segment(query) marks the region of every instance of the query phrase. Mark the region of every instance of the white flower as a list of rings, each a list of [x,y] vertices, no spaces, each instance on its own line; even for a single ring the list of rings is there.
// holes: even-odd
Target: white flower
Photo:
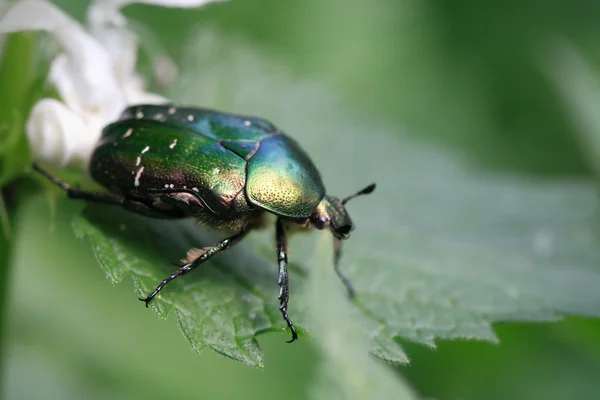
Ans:
[[[61,101],[53,99],[43,99],[34,105],[26,125],[26,131],[34,160],[40,163],[57,168],[80,163],[87,164],[104,126],[115,120],[127,105],[139,103],[161,103],[169,101],[158,95],[144,91],[144,82],[135,72],[137,53],[137,37],[127,28],[127,21],[120,11],[122,7],[135,2],[173,7],[199,7],[214,0],[95,0],[88,10],[89,32],[83,27],[47,0],[23,0],[9,6],[0,18],[0,34],[28,30],[42,30],[51,34],[64,50],[52,62],[48,79],[58,91]]]

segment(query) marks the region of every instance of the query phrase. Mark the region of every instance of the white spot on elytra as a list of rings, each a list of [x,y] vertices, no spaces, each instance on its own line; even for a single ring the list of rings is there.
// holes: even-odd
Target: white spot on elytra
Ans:
[[[170,184],[169,186],[172,190],[174,188],[174,184]]]
[[[187,116],[187,120],[191,122],[194,121],[194,115],[191,114]]]
[[[177,110],[176,107],[171,107],[170,109],[169,107],[168,114],[171,115],[175,114],[176,110]]]
[[[249,121],[245,121],[244,124],[246,126],[250,126],[251,124],[251,122]]]
[[[169,184],[165,184],[165,188],[169,188]]]
[[[134,182],[134,186],[137,187],[140,185],[140,181],[139,181],[141,176],[144,169],[143,165],[137,172]]]
[[[166,119],[165,115],[161,113],[159,113],[154,116],[155,121],[156,120],[161,121],[165,121]]]
[[[192,190],[196,192],[200,192],[199,191],[197,187],[193,187]]]
[[[215,174],[219,174],[221,170],[219,167],[217,167],[213,169],[213,173]]]
[[[139,155],[136,159],[136,166],[139,166],[141,163],[142,159],[141,155],[142,155],[151,149],[149,148],[151,147],[147,146],[141,151],[140,156]],[[139,185],[139,178],[144,168],[145,167],[141,167],[137,172],[137,174],[134,182],[136,187]],[[132,173],[133,174],[134,174],[133,170]]]
[[[171,143],[169,147],[172,149],[177,145],[178,139],[176,139],[172,142],[174,143]]]
[[[133,132],[133,128],[129,128],[122,137],[122,139],[129,137]]]
[[[141,119],[145,116],[144,115],[142,111],[137,111],[136,116],[136,118]]]

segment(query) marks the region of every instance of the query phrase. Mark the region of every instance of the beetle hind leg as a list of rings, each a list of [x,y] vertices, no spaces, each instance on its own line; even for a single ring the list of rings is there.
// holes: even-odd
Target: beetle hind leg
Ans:
[[[287,241],[283,224],[279,218],[276,224],[276,232],[277,254],[279,269],[279,274],[278,283],[280,287],[280,291],[278,299],[280,300],[280,305],[279,310],[281,311],[283,318],[292,332],[292,339],[286,342],[290,343],[295,341],[298,337],[296,330],[293,323],[287,313],[287,306],[289,298],[289,280],[287,268]]]
[[[214,256],[225,251],[243,239],[250,229],[245,229],[228,238],[222,240],[213,246],[208,248],[203,249],[194,254],[188,253],[184,264],[180,265],[179,269],[161,281],[151,294],[144,298],[139,298],[139,300],[144,302],[147,308],[150,302],[155,298],[168,283],[177,278],[188,273]],[[196,257],[192,260],[189,259],[194,256]]]
[[[70,185],[59,178],[51,174],[37,165],[33,164],[33,169],[57,186],[66,192],[69,198],[83,200],[94,203],[120,206],[129,211],[152,218],[160,218],[173,219],[186,216],[176,210],[160,210],[137,199],[126,196],[110,193],[96,192],[92,192],[75,188]]]
[[[85,200],[92,202],[107,204],[118,205],[123,206],[125,199],[124,197],[115,195],[108,193],[94,192],[90,192],[71,187],[72,186],[41,168],[37,165],[33,164],[33,169],[66,192],[69,198]]]

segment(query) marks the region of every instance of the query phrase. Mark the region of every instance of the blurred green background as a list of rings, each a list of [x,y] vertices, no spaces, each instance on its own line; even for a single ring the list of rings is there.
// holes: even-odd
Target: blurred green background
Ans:
[[[505,2],[386,0],[302,0],[296,1],[238,0],[197,10],[176,10],[140,5],[129,6],[124,13],[154,29],[175,61],[183,55],[182,39],[198,26],[214,27],[229,35],[239,36],[268,53],[302,79],[308,78],[330,88],[349,109],[403,127],[419,139],[464,155],[473,168],[549,177],[593,176],[593,167],[586,157],[581,136],[563,106],[563,101],[545,72],[555,41],[569,39],[593,63],[600,58],[600,3],[591,1],[511,0]],[[81,206],[61,201],[53,214],[40,195],[19,206],[12,224],[19,229],[15,232],[10,282],[3,394],[6,399],[123,399],[186,398],[305,399],[319,359],[311,340],[302,340],[290,347],[279,334],[262,335],[258,340],[265,351],[265,371],[254,370],[208,351],[194,356],[173,321],[158,322],[152,312],[142,312],[127,283],[111,288],[87,247],[74,238],[68,223]],[[592,399],[600,398],[600,322],[581,318],[571,318],[555,324],[509,324],[497,326],[500,345],[474,342],[440,342],[437,351],[404,342],[413,364],[398,369],[424,397],[443,399]],[[84,19],[87,2],[64,0],[55,2],[80,20]],[[57,288],[51,297],[39,297],[41,287]]]

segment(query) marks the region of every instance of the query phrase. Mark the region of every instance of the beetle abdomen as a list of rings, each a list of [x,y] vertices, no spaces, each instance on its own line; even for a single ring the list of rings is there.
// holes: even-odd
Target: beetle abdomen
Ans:
[[[276,134],[261,141],[258,149],[248,161],[246,192],[250,202],[280,216],[297,219],[309,217],[325,195],[325,189],[318,171],[308,156],[295,141],[283,134]]]

